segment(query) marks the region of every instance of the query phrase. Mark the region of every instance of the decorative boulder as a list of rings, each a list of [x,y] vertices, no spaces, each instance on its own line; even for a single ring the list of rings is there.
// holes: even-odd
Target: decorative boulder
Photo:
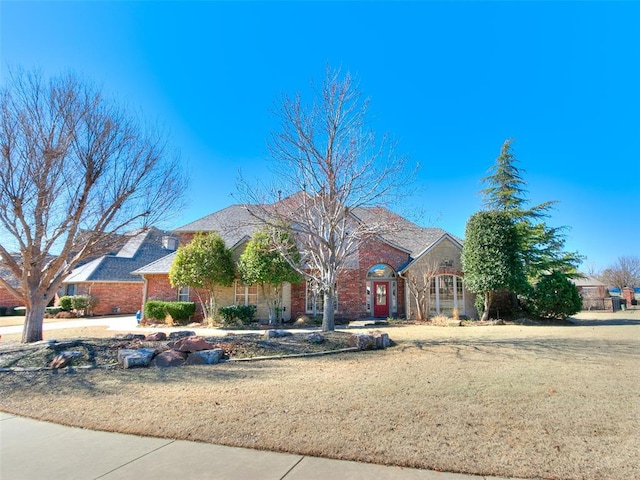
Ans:
[[[191,336],[182,338],[174,342],[170,342],[168,345],[170,348],[181,352],[185,352],[189,353],[194,352],[205,350],[209,350],[213,349],[213,345],[202,338],[197,336]]]
[[[70,364],[74,359],[82,357],[82,353],[78,351],[64,351],[53,358],[50,363],[50,367],[54,369],[58,369],[63,368]]]
[[[284,337],[293,335],[292,334],[292,333],[286,330],[276,329],[265,330],[265,336],[267,339]]]
[[[349,341],[349,345],[356,347],[360,350],[371,350],[375,348],[376,344],[375,340],[373,335],[361,334],[355,334],[350,337]]]
[[[223,350],[219,348],[215,349],[209,350],[203,350],[191,353],[188,354],[186,362],[187,365],[211,365],[219,363],[221,361],[223,354]]]
[[[319,344],[323,343],[325,339],[324,336],[318,333],[311,333],[307,335],[306,340],[310,343],[315,344]]]
[[[120,335],[116,335],[115,339],[116,338],[124,340],[130,340],[128,341],[135,340],[143,340],[145,339],[145,335],[141,334],[137,334],[127,333],[129,334]]]
[[[140,349],[122,349],[118,351],[118,364],[127,369],[137,367],[147,367],[151,361],[156,352],[156,349],[145,348]]]
[[[167,340],[167,335],[163,332],[155,332],[150,334],[145,337],[145,341],[163,341]]]
[[[181,352],[174,350],[168,350],[155,356],[152,362],[152,365],[158,367],[169,367],[185,365],[184,364],[188,354]]]
[[[168,335],[169,340],[175,340],[196,335],[197,334],[193,331],[188,331],[187,330],[183,331],[172,332]]]
[[[389,335],[385,332],[374,332],[373,335],[375,342],[375,348],[380,349],[385,349],[390,346],[390,342]]]

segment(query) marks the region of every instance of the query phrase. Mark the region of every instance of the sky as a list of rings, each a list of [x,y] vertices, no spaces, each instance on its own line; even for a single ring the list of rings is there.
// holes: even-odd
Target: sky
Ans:
[[[583,271],[598,271],[614,264],[620,256],[640,254],[640,2],[517,2],[499,1],[369,2],[311,1],[289,2],[51,1],[0,1],[0,83],[4,85],[10,68],[40,69],[47,76],[71,71],[100,86],[107,95],[168,131],[171,145],[179,151],[190,183],[187,207],[164,227],[173,229],[234,203],[238,174],[269,179],[268,137],[280,127],[275,115],[284,94],[309,98],[311,82],[321,83],[328,65],[355,76],[362,94],[370,100],[368,125],[379,135],[388,134],[397,141],[397,149],[420,167],[409,205],[423,226],[440,227],[462,239],[468,217],[482,208],[481,181],[494,163],[504,141],[511,137],[531,205],[551,200],[558,201],[546,223],[567,228],[566,249],[584,255]]]

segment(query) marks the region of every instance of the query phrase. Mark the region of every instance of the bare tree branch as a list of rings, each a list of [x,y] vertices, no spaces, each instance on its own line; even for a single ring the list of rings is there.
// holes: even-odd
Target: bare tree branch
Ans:
[[[327,75],[319,91],[315,91],[315,102],[304,105],[299,94],[293,98],[285,96],[276,114],[281,121],[281,129],[271,135],[269,150],[273,163],[272,170],[276,179],[274,184],[250,185],[241,178],[238,187],[250,213],[262,221],[275,227],[288,225],[297,243],[301,260],[289,262],[300,273],[315,283],[324,295],[323,330],[334,330],[335,291],[338,274],[356,260],[358,246],[368,238],[393,229],[393,222],[376,224],[361,221],[358,216],[359,210],[388,205],[398,201],[415,172],[408,168],[406,159],[395,152],[395,147],[386,136],[379,141],[367,127],[366,117],[368,101],[361,99],[360,93],[350,74],[343,75],[338,71],[327,69]]]
[[[21,281],[20,293],[28,308],[23,341],[41,340],[44,308],[59,288],[64,277],[79,263],[107,252],[120,233],[135,227],[145,227],[169,216],[180,205],[185,179],[179,167],[179,159],[168,156],[166,144],[159,133],[146,132],[143,124],[103,97],[94,87],[71,74],[46,80],[40,73],[19,71],[12,74],[0,94],[0,152],[0,253],[4,263]],[[13,260],[12,252],[20,254],[21,263]]]

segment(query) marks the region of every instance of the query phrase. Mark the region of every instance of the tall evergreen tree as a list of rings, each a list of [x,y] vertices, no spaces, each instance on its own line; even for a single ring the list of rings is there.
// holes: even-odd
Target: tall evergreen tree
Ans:
[[[549,216],[549,211],[557,201],[548,201],[528,208],[526,184],[522,176],[523,171],[517,167],[518,161],[511,149],[512,138],[503,143],[500,155],[486,177],[480,180],[488,186],[480,192],[483,196],[483,204],[486,209],[506,212],[513,219],[519,232],[520,244],[520,254],[527,276],[531,282],[535,282],[541,275],[553,271],[559,271],[571,277],[577,275],[577,268],[583,259],[578,253],[564,251],[566,227],[550,227],[542,220]]]

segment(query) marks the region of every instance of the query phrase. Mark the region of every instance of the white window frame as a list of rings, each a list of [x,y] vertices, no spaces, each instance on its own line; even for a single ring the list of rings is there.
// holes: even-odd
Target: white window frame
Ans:
[[[453,309],[458,311],[460,315],[466,315],[465,304],[466,306],[465,291],[462,277],[454,274],[442,274],[444,275],[439,275],[432,279],[432,283],[430,289],[430,309],[431,313],[441,314],[440,297],[440,278],[446,276],[453,277]],[[431,294],[432,289],[435,285],[435,295]],[[458,294],[458,290],[459,286],[461,295],[459,298]]]
[[[247,306],[250,305],[255,305],[257,308],[258,302],[258,290],[257,285],[247,285],[241,282],[236,280],[235,284],[234,297],[234,304]],[[255,293],[251,290],[255,289]],[[250,301],[254,298],[254,302]],[[238,302],[240,298],[241,302]]]
[[[314,281],[309,279],[306,281],[305,296],[305,312],[308,314],[314,314],[313,305],[313,294],[311,286]],[[315,315],[322,315],[324,307],[324,292],[318,292],[315,296],[315,306],[316,308]],[[336,283],[334,290],[335,290],[335,294],[334,313],[337,313],[338,309],[338,289]]]
[[[184,286],[186,287],[179,287],[177,293],[177,300],[181,302],[186,302],[190,301],[190,291],[188,286]]]

